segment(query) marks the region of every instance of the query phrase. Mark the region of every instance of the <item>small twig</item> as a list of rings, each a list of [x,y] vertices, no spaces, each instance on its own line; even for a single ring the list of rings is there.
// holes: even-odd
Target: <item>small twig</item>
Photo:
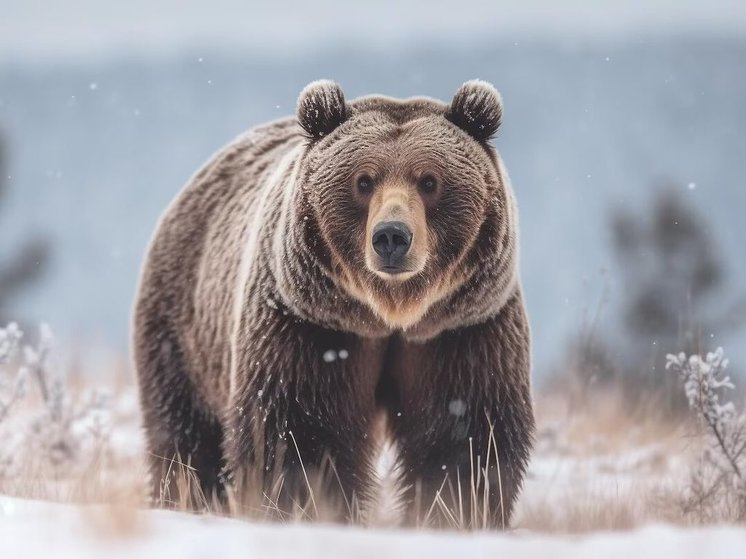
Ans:
[[[729,450],[717,426],[717,422],[713,421],[703,409],[701,414],[715,436],[721,451],[728,461],[739,479],[743,479],[741,471],[734,457]]]
[[[297,442],[294,436],[292,431],[289,431],[289,435],[293,441],[298,457],[304,477],[307,487],[308,487],[310,499],[313,507],[316,518],[319,518],[318,510],[315,501],[313,489],[310,484],[307,474],[300,452]]]

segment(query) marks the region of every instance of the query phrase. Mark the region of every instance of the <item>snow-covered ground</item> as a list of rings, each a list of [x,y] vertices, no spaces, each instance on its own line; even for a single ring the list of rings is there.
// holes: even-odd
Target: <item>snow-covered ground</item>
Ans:
[[[689,527],[702,517],[684,518],[676,500],[684,493],[694,445],[676,423],[663,424],[652,417],[630,418],[619,398],[594,398],[595,404],[578,411],[562,397],[542,397],[537,403],[539,428],[536,447],[510,532],[498,533],[386,529],[304,523],[269,523],[248,512],[250,519],[149,509],[146,503],[145,454],[135,387],[129,377],[108,380],[110,399],[90,407],[91,381],[59,384],[61,397],[45,404],[30,396],[8,408],[0,427],[0,558],[43,557],[77,558],[174,556],[183,559],[191,557],[387,557],[528,557],[625,557],[746,558],[746,526]],[[386,519],[392,510],[380,510],[375,516]]]
[[[293,525],[255,524],[229,519],[162,511],[121,511],[99,506],[80,507],[0,497],[0,556],[6,559],[37,557],[73,558],[77,559],[109,557],[177,557],[181,559],[208,557],[232,558],[265,557],[298,559],[308,557],[367,559],[385,557],[389,559],[423,557],[438,559],[493,557],[544,557],[603,558],[649,557],[743,559],[746,548],[746,529],[727,527],[700,529],[681,529],[664,526],[652,526],[632,532],[602,533],[584,537],[548,536],[522,532],[509,534],[408,532],[297,524]],[[108,515],[130,514],[126,532],[113,533],[105,528]]]
[[[146,557],[167,554],[184,559],[191,557],[388,557],[490,557],[497,556],[544,557],[548,551],[559,557],[628,557],[632,552],[641,557],[742,557],[746,546],[746,529],[731,527],[687,529],[662,525],[660,517],[651,516],[648,504],[654,492],[680,481],[686,458],[671,449],[679,437],[663,437],[644,427],[588,435],[586,421],[554,412],[541,421],[536,449],[511,532],[503,534],[387,530],[314,524],[273,524],[260,521],[147,509],[144,503],[144,451],[134,387],[129,385],[111,400],[104,423],[108,426],[105,459],[100,451],[93,459],[83,451],[68,471],[49,475],[23,465],[16,471],[17,483],[4,486],[16,497],[0,494],[0,557],[62,557]],[[32,407],[12,417],[12,427],[23,434],[24,416],[34,413]],[[583,532],[583,536],[556,535],[568,532]]]

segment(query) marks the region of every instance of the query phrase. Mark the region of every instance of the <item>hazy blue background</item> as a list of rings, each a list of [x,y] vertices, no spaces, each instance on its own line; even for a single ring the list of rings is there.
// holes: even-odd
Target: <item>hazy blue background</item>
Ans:
[[[733,287],[746,285],[746,133],[746,2],[676,0],[652,2],[516,2],[425,2],[398,7],[395,2],[281,2],[253,7],[237,0],[160,2],[158,10],[144,0],[113,4],[91,0],[60,2],[0,2],[0,133],[8,143],[7,195],[0,209],[0,262],[31,233],[42,233],[51,241],[52,259],[44,277],[12,302],[20,317],[47,320],[61,338],[87,347],[126,350],[130,309],[142,256],[158,216],[192,173],[216,150],[246,128],[293,112],[297,94],[308,81],[323,77],[338,80],[349,98],[364,94],[426,95],[448,100],[463,81],[479,76],[500,88],[505,102],[505,120],[496,142],[512,177],[521,212],[522,272],[534,332],[537,372],[543,372],[560,357],[568,337],[597,305],[606,281],[610,289],[608,317],[620,288],[610,251],[607,221],[610,208],[620,203],[643,212],[656,185],[672,184],[705,214],[723,254]],[[743,332],[721,340],[733,359],[746,360]]]

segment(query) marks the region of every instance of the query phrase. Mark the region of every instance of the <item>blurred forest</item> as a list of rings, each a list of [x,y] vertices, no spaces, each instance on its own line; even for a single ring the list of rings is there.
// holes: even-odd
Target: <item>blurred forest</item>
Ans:
[[[584,398],[589,390],[622,388],[629,399],[647,404],[652,401],[671,412],[684,412],[687,408],[686,398],[676,387],[679,380],[665,371],[666,354],[680,352],[703,355],[717,347],[720,339],[742,328],[746,320],[746,292],[733,287],[728,280],[727,259],[712,232],[711,214],[687,203],[681,185],[668,185],[653,191],[650,202],[641,209],[618,206],[611,208],[608,225],[612,235],[611,250],[614,257],[619,300],[617,305],[608,307],[608,291],[601,300],[595,314],[571,340],[566,361],[555,383],[575,382],[575,397]]]
[[[599,322],[619,327],[609,351],[620,369],[646,371],[659,366],[666,352],[680,350],[690,318],[706,344],[723,345],[734,365],[746,359],[738,317],[724,313],[740,302],[734,285],[746,281],[746,260],[739,256],[746,242],[746,224],[741,215],[746,203],[746,137],[742,132],[746,116],[746,41],[736,37],[681,33],[621,41],[483,38],[467,44],[424,40],[396,51],[378,51],[365,44],[332,44],[285,53],[271,50],[224,51],[199,48],[135,57],[122,53],[99,60],[0,60],[0,126],[12,150],[12,179],[5,184],[0,204],[2,282],[0,314],[50,323],[64,347],[77,342],[87,349],[104,348],[123,355],[127,350],[130,309],[143,255],[158,218],[189,177],[220,147],[252,126],[293,113],[298,93],[307,82],[323,77],[338,80],[349,98],[374,93],[402,96],[426,95],[447,100],[464,80],[480,77],[500,88],[505,104],[504,122],[495,141],[511,176],[520,209],[522,279],[534,338],[533,351],[537,379],[563,364],[567,342],[599,299],[605,299]],[[706,235],[684,240],[655,231],[655,213],[675,212],[691,207]],[[651,202],[650,185],[674,184],[678,202]],[[696,247],[697,257],[667,255],[682,243]],[[621,209],[609,220],[609,207]]]
[[[20,321],[22,317],[17,316],[17,311],[12,305],[19,292],[30,287],[39,281],[45,270],[50,256],[50,243],[39,235],[33,235],[23,240],[14,250],[6,261],[0,262],[0,325],[4,325],[11,321]],[[2,219],[3,203],[7,194],[8,160],[6,140],[0,134],[0,219]]]

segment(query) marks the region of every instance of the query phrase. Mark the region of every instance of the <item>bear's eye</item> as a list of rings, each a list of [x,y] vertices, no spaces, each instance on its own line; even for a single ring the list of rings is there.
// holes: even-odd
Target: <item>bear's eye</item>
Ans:
[[[364,195],[368,195],[372,193],[374,184],[373,178],[366,174],[365,174],[358,177],[357,182],[357,188],[360,193]]]
[[[434,194],[437,189],[438,184],[436,178],[431,175],[423,175],[418,181],[418,186],[420,190],[423,194],[429,195]]]

